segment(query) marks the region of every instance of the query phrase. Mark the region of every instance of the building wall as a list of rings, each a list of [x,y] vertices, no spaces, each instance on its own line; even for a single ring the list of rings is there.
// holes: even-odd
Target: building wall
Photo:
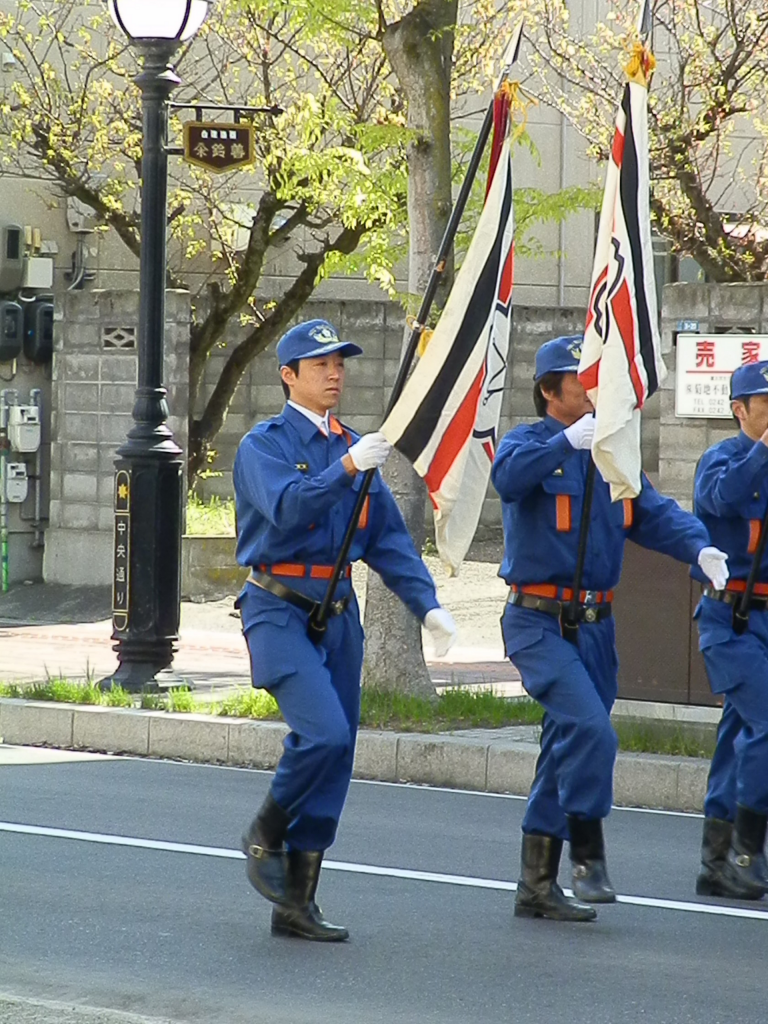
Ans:
[[[70,292],[57,312],[51,403],[50,523],[45,537],[44,578],[49,581],[85,584],[108,583],[111,578],[114,462],[116,450],[130,429],[137,366],[135,347],[112,347],[138,326],[138,292]],[[379,429],[399,363],[404,331],[403,311],[394,302],[309,302],[301,315],[329,319],[345,338],[361,343],[365,355],[347,361],[347,384],[338,413],[359,433]],[[199,485],[202,496],[232,497],[232,464],[239,441],[254,423],[280,411],[284,403],[273,346],[253,361],[236,392],[229,415],[216,442],[217,455],[212,474]],[[533,418],[532,383],[535,353],[540,344],[554,336],[579,332],[584,321],[581,308],[551,309],[519,306],[514,309],[507,384],[499,433]],[[169,292],[167,307],[165,381],[169,393],[170,425],[182,449],[187,440],[189,293]],[[645,416],[644,462],[651,473],[658,469],[658,418],[653,406]],[[211,391],[232,346],[239,340],[241,328],[234,326],[226,344],[214,351],[206,371],[205,397]],[[481,520],[479,538],[498,534],[501,522],[500,500],[489,486]]]
[[[45,537],[43,572],[46,582],[77,584],[105,584],[111,581],[113,523],[113,486],[115,453],[133,424],[132,411],[137,380],[137,352],[134,344],[121,344],[134,336],[138,326],[139,292],[69,292],[56,311],[52,389],[50,501],[50,522]],[[168,423],[179,445],[185,449],[187,437],[188,367],[190,305],[188,292],[167,292],[166,307],[165,383],[171,414]]]

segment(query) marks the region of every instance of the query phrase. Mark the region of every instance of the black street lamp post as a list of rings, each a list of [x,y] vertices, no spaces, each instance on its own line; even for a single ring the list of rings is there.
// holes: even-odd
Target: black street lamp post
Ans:
[[[169,412],[163,380],[165,317],[167,204],[167,127],[169,94],[181,82],[169,64],[180,43],[194,35],[206,16],[211,0],[109,0],[110,13],[141,57],[144,68],[135,80],[142,93],[143,125],[140,278],[138,349],[138,383],[133,410],[134,424],[117,453],[115,483],[115,531],[113,601],[113,635],[119,667],[108,680],[132,692],[140,692],[172,663],[179,631],[183,463],[182,452],[166,422]]]

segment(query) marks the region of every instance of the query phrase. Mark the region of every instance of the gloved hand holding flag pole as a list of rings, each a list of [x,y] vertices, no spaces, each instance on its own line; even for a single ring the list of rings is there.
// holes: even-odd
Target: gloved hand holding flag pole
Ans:
[[[518,54],[522,29],[522,22],[516,29],[506,50],[495,96],[486,113],[466,174],[443,237],[437,257],[392,390],[382,431],[393,444],[413,461],[418,471],[425,476],[413,456],[413,445],[405,446],[404,431],[393,430],[390,419],[398,410],[400,400],[424,364],[422,360],[410,380],[408,376],[416,353],[438,288],[446,268],[446,263],[488,140],[495,120],[499,120],[500,94]],[[342,546],[324,597],[316,616],[309,622],[308,633],[313,642],[319,642],[325,631],[328,614],[336,587],[344,569],[355,532],[375,471],[370,469],[364,476]],[[473,351],[472,339],[465,334],[463,348],[457,349],[451,361],[450,372],[433,381],[434,389],[427,385],[431,399],[426,419],[409,438],[424,433],[422,448],[430,438],[426,434],[429,424],[440,418],[441,405],[456,394],[454,386],[461,375],[461,364]],[[496,225],[493,250],[487,257],[493,259],[493,264],[481,282],[495,296],[498,290],[498,266],[505,234]],[[489,383],[487,394],[490,400],[495,393],[494,387],[501,388],[506,364],[506,340],[500,365],[484,377]],[[475,387],[467,401],[454,411],[455,416],[461,415],[461,423],[476,412],[480,397],[479,389]],[[503,202],[511,219],[511,179],[503,190]],[[508,289],[511,293],[511,236],[508,240],[509,258],[502,266],[508,268]],[[446,305],[446,313],[461,279],[461,270]],[[429,354],[438,349],[433,336],[427,355],[432,363],[434,357]],[[407,427],[407,414],[397,420],[402,427]],[[452,450],[445,447],[443,451],[447,461]],[[485,478],[486,486],[491,467],[489,460]],[[480,232],[478,227],[473,240],[473,246]],[[480,504],[485,493],[483,486]],[[500,158],[497,166],[504,166]],[[506,110],[510,104],[507,96]]]

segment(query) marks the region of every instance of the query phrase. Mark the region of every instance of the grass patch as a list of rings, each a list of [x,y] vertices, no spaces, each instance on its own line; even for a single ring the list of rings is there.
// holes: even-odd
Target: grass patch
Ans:
[[[233,499],[223,500],[215,496],[211,497],[208,501],[204,501],[190,491],[187,504],[186,517],[186,531],[188,535],[219,536],[223,535],[230,536],[235,536],[235,504]]]
[[[185,713],[200,712],[204,710],[204,705],[200,702],[196,702],[190,690],[182,688],[174,688],[169,691],[167,695],[167,710],[173,712]]]
[[[231,696],[214,706],[214,710],[217,715],[225,716],[251,718],[263,720],[280,720],[281,716],[276,701],[268,692],[251,688]]]
[[[469,728],[497,728],[510,725],[537,724],[542,720],[542,709],[530,698],[502,698],[489,693],[476,693],[453,689],[447,690],[435,700],[388,691],[374,687],[363,687],[361,703],[361,727],[386,728],[401,731],[414,731],[431,732]]]
[[[126,691],[118,685],[114,685],[111,689],[101,693],[101,704],[110,707],[132,707],[134,704],[134,696]]]
[[[618,737],[620,750],[627,752],[642,753],[650,753],[711,759],[715,749],[716,737],[715,729],[698,728],[694,726],[683,727],[678,723],[631,721],[614,721],[614,727]]]
[[[50,678],[43,682],[25,685],[11,684],[0,684],[0,696],[19,698],[30,700],[97,705],[103,703],[102,699],[103,695],[93,681],[89,680],[84,683],[70,681],[64,678]]]

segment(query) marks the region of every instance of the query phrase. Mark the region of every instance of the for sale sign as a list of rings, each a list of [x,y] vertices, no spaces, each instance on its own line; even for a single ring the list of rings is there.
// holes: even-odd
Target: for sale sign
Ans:
[[[715,335],[693,334],[678,334],[677,339],[676,384],[676,417],[730,418],[730,379],[733,371],[742,365],[768,359],[768,335],[745,335],[727,334]]]

